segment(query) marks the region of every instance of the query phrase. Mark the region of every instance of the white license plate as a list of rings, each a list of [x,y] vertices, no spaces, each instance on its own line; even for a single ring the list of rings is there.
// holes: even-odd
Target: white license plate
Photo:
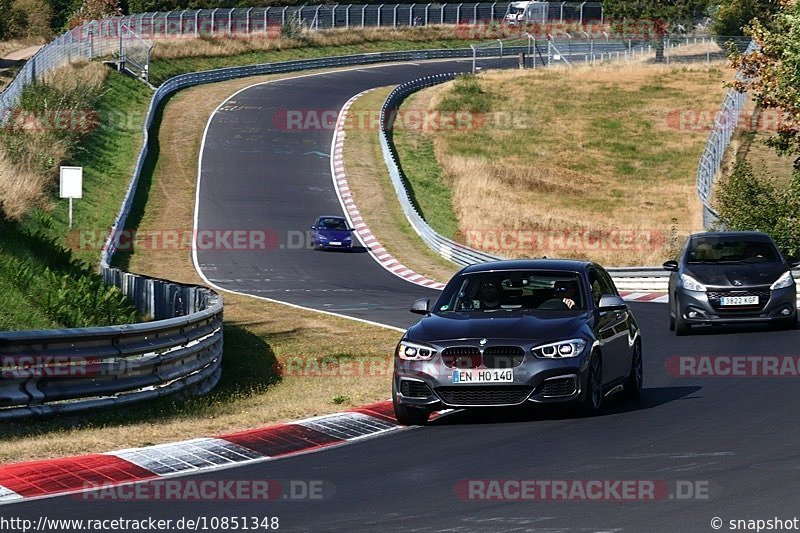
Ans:
[[[330,240],[329,245],[337,246],[341,246],[342,243],[338,241],[331,241]]]
[[[729,306],[752,305],[758,305],[759,301],[758,296],[733,296],[731,297],[721,297],[720,302],[722,306]]]
[[[453,384],[470,384],[474,383],[478,384],[487,383],[513,383],[513,370],[509,369],[465,369],[463,370],[454,370],[452,380]]]

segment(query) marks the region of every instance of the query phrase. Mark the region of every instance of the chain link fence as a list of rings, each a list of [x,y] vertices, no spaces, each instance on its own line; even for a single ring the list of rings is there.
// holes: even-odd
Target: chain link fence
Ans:
[[[716,115],[710,135],[699,162],[697,173],[697,189],[698,195],[703,205],[703,224],[705,229],[710,229],[719,225],[719,219],[712,205],[712,195],[715,178],[722,167],[724,155],[730,143],[742,112],[748,99],[747,93],[740,92],[732,88],[727,91],[720,110]],[[745,49],[745,53],[749,53],[755,50],[756,46],[754,42],[750,42]],[[741,80],[741,72],[736,76]],[[741,48],[741,43],[737,43],[737,47]]]

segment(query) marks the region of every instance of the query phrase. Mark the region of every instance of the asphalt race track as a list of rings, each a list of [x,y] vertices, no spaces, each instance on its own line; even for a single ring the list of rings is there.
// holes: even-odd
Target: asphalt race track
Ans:
[[[666,330],[666,306],[659,304],[630,304],[643,329],[645,364],[645,399],[637,405],[615,400],[604,416],[580,419],[556,408],[494,416],[464,412],[447,415],[427,427],[398,432],[328,450],[204,474],[199,479],[241,479],[322,480],[333,494],[323,501],[280,501],[255,503],[236,501],[162,502],[81,501],[81,494],[21,503],[2,508],[3,515],[33,518],[43,515],[60,518],[124,517],[128,519],[227,516],[279,516],[282,530],[423,531],[711,531],[710,519],[793,517],[798,508],[797,484],[800,465],[796,403],[797,378],[703,378],[670,376],[665,369],[667,359],[676,355],[724,355],[797,354],[798,332],[782,333],[759,330],[727,330],[677,339]],[[675,496],[677,480],[708,485],[708,499],[641,501],[464,501],[454,491],[460,479],[612,480],[649,480],[665,482]]]
[[[351,253],[313,251],[305,234],[318,215],[342,215],[343,211],[335,192],[331,176],[330,157],[333,124],[341,108],[353,95],[370,88],[399,84],[422,76],[450,72],[469,72],[472,60],[395,65],[376,68],[360,68],[254,86],[236,95],[218,110],[210,122],[202,156],[197,227],[198,232],[231,229],[266,232],[269,250],[262,251],[199,250],[197,257],[199,266],[209,281],[222,288],[401,327],[409,326],[415,319],[407,310],[415,298],[436,297],[438,291],[411,284],[381,267],[362,247]],[[312,117],[332,117],[331,127],[316,127]],[[303,119],[297,127],[290,113],[300,113]],[[506,59],[504,63],[513,64],[514,59]]]
[[[798,377],[714,378],[676,375],[666,369],[674,356],[732,356],[799,355],[800,332],[773,332],[760,328],[721,329],[678,338],[668,331],[665,304],[630,303],[642,329],[645,366],[645,392],[640,403],[611,400],[605,415],[582,419],[563,409],[547,408],[502,413],[456,412],[440,418],[427,427],[401,431],[328,450],[199,475],[205,479],[322,480],[326,497],[318,501],[273,501],[135,502],[82,500],[81,495],[26,502],[3,508],[3,515],[30,518],[148,518],[278,516],[281,530],[412,531],[712,531],[711,519],[721,517],[726,532],[730,519],[792,519],[800,510],[796,487],[800,477],[800,427],[797,422]],[[199,228],[270,228],[280,236],[307,228],[318,214],[342,213],[332,186],[328,158],[331,130],[286,132],[272,126],[276,109],[339,109],[349,97],[367,88],[395,84],[421,75],[469,68],[469,62],[394,66],[353,70],[256,86],[237,95],[212,120],[203,158]],[[380,267],[367,253],[328,253],[277,246],[266,252],[202,252],[198,258],[206,276],[220,287],[403,327],[415,319],[406,309],[414,298],[436,294],[401,280]],[[653,501],[472,501],[463,498],[466,480],[637,480],[661,487]]]

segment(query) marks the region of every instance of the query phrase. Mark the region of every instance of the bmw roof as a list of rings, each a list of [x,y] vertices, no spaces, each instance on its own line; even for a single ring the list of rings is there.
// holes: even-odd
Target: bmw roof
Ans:
[[[468,266],[463,269],[462,273],[470,273],[485,272],[503,270],[527,270],[538,269],[576,271],[581,271],[591,264],[591,262],[579,260],[563,259],[517,259],[515,260],[505,260],[484,262]]]

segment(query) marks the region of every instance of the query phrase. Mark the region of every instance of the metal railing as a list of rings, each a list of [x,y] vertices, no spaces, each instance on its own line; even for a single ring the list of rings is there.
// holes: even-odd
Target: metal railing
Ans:
[[[9,332],[0,332],[0,420],[10,420],[50,414],[71,413],[104,407],[117,406],[160,397],[181,391],[188,395],[204,394],[215,386],[221,374],[223,301],[217,294],[204,287],[189,286],[127,273],[111,268],[102,268],[102,274],[106,282],[118,287],[135,302],[140,312],[155,320],[148,322],[107,327]]]
[[[705,228],[709,229],[718,225],[719,220],[715,211],[712,206],[712,195],[715,179],[722,166],[725,153],[730,143],[742,112],[748,99],[747,93],[741,92],[731,88],[726,93],[720,110],[717,114],[707,142],[699,161],[697,173],[697,193],[703,205],[703,224]],[[744,53],[752,52],[756,47],[755,42],[751,41]],[[742,77],[739,72],[737,78]]]

